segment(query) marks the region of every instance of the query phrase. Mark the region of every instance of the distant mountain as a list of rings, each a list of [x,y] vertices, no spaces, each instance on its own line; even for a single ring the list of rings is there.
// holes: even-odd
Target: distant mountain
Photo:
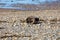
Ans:
[[[60,10],[60,0],[52,0],[54,1],[49,0],[45,1],[47,0],[41,0],[43,1],[42,4],[40,0],[36,1],[38,0],[30,0],[31,3],[31,1],[38,2],[40,3],[38,4],[23,4],[19,2],[15,2],[4,4],[6,3],[0,3],[0,8],[7,9],[11,9],[24,10],[48,10],[46,9],[51,10]],[[28,1],[27,0],[27,2],[28,2]]]
[[[38,5],[34,4],[17,4],[19,3],[15,4],[11,4],[10,6],[15,7],[22,8],[20,9],[27,10],[48,10],[46,9],[51,10],[60,10],[60,1],[54,1],[52,2],[48,3],[50,2],[46,2],[43,4],[36,4]]]

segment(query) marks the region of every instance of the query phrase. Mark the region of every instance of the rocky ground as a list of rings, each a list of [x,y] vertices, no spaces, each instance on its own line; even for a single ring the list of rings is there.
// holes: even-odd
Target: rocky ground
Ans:
[[[0,40],[60,40],[60,10],[47,10],[33,11],[23,11],[9,10],[2,10],[4,9],[0,10]],[[25,22],[26,18],[30,16],[34,16],[40,18],[38,19],[42,19],[45,20],[40,22],[42,23],[36,24],[29,24]],[[24,22],[21,22],[22,19]]]

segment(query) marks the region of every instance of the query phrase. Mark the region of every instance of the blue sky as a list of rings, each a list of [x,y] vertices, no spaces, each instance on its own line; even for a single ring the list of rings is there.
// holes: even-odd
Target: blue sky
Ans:
[[[13,3],[17,3],[28,4],[36,4],[43,3],[47,1],[50,2],[55,1],[57,0],[33,0],[35,1],[29,0],[0,0],[0,3],[6,3],[10,4]],[[12,1],[14,2],[11,2]]]
[[[0,8],[14,8],[10,6],[12,5],[10,4],[18,4],[16,3],[23,4],[40,4],[41,3],[42,4],[46,2],[46,1],[51,2],[56,1],[58,0],[32,0],[34,1],[30,0],[0,0],[0,3],[3,3],[7,5],[0,5]]]

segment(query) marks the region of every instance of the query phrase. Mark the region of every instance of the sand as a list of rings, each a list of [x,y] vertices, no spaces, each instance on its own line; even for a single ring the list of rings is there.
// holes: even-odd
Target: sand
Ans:
[[[0,40],[60,40],[60,10],[46,10],[32,11],[23,11],[17,10],[19,11],[15,10],[5,10],[7,9],[3,10],[5,9],[0,9]],[[30,16],[39,17],[39,19],[41,19],[46,20],[41,22],[43,23],[35,24],[29,24],[25,22],[21,22],[20,20],[26,20],[27,16],[28,18]],[[53,22],[49,21],[54,19],[55,20],[55,19],[58,21],[53,21],[51,21]]]

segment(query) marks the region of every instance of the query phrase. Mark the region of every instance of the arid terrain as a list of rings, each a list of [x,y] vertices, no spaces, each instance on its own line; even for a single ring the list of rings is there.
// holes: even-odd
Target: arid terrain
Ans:
[[[4,9],[6,10],[1,9],[0,12],[0,40],[60,40],[60,10],[46,10],[32,11],[21,11],[17,10],[19,11],[15,10],[8,10]],[[21,22],[22,19],[23,21],[26,20],[27,17],[31,16],[37,17],[41,20],[42,19],[45,21],[40,21],[43,23],[35,24],[29,24],[25,22]]]
[[[8,9],[0,8],[0,40],[60,40],[60,1],[56,2],[54,2],[50,4],[46,4],[48,3],[41,5],[42,4],[38,5],[26,5],[18,4],[20,5],[14,4],[10,6],[14,7],[19,7],[24,9],[25,10],[15,9],[17,10],[13,9]],[[29,23],[28,23],[26,19],[29,17],[31,16],[39,18],[37,20],[36,21],[34,17],[33,20],[33,22],[36,22],[38,20],[39,23],[38,24],[36,23],[37,24]],[[30,21],[31,20],[32,20],[31,18]],[[31,22],[32,22],[32,21],[31,21]]]

